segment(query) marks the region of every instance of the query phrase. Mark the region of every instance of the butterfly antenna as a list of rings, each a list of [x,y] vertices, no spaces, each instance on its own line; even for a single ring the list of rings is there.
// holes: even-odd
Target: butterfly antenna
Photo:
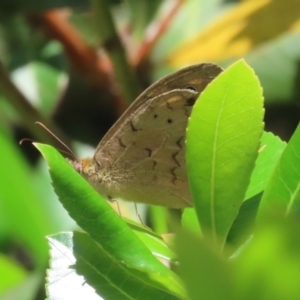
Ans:
[[[40,122],[36,122],[34,123],[42,127],[43,128],[52,136],[63,146],[69,151],[69,153],[67,152],[65,153],[71,154],[75,160],[77,160],[76,156],[72,150],[60,139],[50,130],[42,123]]]
[[[21,145],[25,142],[28,142],[35,143],[36,141],[32,139],[28,138],[24,138],[19,141],[19,145]],[[71,152],[67,151],[61,149],[58,149],[60,153],[67,154],[65,155],[70,155],[70,153]],[[73,158],[77,160],[77,158],[75,157]]]

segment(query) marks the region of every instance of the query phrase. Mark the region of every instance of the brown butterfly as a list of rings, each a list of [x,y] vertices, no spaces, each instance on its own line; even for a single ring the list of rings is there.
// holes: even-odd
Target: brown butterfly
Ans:
[[[206,63],[189,66],[167,76],[156,82],[147,89],[136,99],[102,139],[97,147],[93,158],[71,163],[79,171],[102,196],[108,199],[121,199],[136,202],[179,208],[192,206],[192,200],[188,184],[185,157],[185,137],[187,122],[193,106],[199,95],[210,81],[214,79],[222,70],[219,66],[213,64]]]

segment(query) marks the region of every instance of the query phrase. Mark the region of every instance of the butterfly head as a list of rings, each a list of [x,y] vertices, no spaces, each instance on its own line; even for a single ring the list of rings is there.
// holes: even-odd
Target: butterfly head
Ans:
[[[111,186],[112,182],[112,180],[111,176],[108,171],[107,172],[105,168],[101,168],[99,164],[95,162],[95,160],[90,158],[86,158],[76,161],[74,161],[68,160],[75,170],[85,178],[99,193],[103,195],[103,192],[107,190],[106,189],[107,186]]]

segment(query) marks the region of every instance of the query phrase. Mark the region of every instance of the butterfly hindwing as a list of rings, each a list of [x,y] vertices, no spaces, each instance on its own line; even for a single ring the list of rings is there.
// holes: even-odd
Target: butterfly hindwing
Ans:
[[[154,199],[158,199],[157,193],[163,198],[158,201],[170,201],[170,199],[179,203],[173,203],[173,206],[178,207],[191,205],[191,199],[188,187],[185,162],[185,134],[188,118],[190,116],[192,105],[197,98],[198,93],[187,90],[174,90],[156,97],[150,101],[144,103],[122,125],[111,140],[99,151],[97,158],[100,165],[104,165],[107,163],[106,158],[111,154],[109,167],[111,174],[121,175],[118,184],[118,188],[121,194],[124,194],[124,190],[131,189],[145,199],[145,195],[152,197],[149,202],[153,203]]]

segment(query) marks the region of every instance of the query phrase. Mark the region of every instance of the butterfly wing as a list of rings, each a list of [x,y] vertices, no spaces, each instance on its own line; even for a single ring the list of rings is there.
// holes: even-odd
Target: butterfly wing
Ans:
[[[96,153],[95,158],[99,167],[98,173],[102,173],[103,190],[99,192],[106,193],[107,198],[121,198],[132,201],[176,207],[192,206],[192,202],[188,186],[185,159],[185,133],[188,119],[190,115],[192,106],[197,98],[198,93],[187,90],[174,90],[156,97],[140,106],[133,115],[125,121],[112,138]]]
[[[118,129],[126,120],[130,115],[135,113],[136,109],[140,106],[145,102],[150,100],[162,94],[175,89],[192,89],[198,92],[201,92],[209,82],[217,76],[223,70],[219,66],[209,63],[204,63],[200,64],[196,64],[182,69],[178,71],[166,76],[154,83],[143,92],[128,108],[123,114],[110,129],[100,142],[96,149],[96,153],[101,148],[111,139],[114,134]]]
[[[192,201],[188,185],[185,158],[185,133],[188,119],[193,105],[199,94],[211,80],[222,71],[219,67],[209,64],[202,64],[187,68],[166,77],[146,90],[129,108],[108,133],[100,143],[96,150],[93,162],[97,171],[97,182],[92,183],[102,196],[115,199],[120,198],[130,201],[161,205],[177,208],[191,206]]]

